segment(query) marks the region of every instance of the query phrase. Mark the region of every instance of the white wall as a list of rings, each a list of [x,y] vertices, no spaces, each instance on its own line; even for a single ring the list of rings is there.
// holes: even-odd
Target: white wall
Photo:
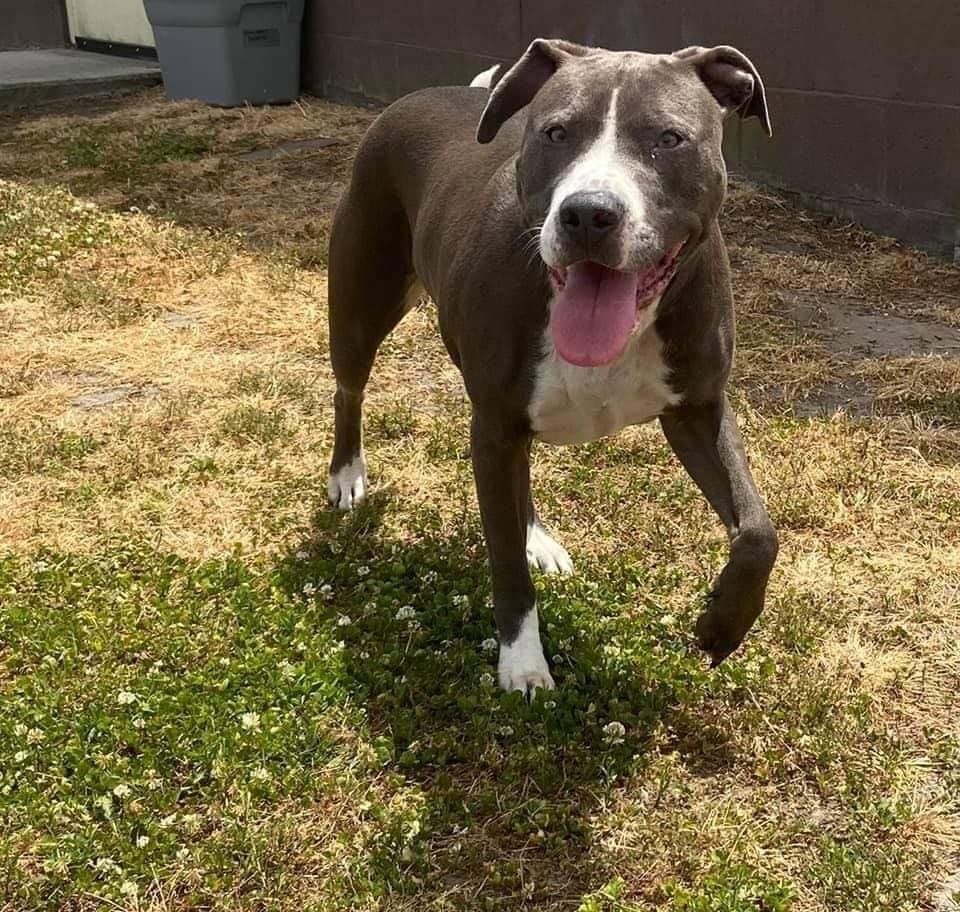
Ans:
[[[144,9],[143,0],[66,0],[71,40],[80,37],[154,47],[154,37]]]

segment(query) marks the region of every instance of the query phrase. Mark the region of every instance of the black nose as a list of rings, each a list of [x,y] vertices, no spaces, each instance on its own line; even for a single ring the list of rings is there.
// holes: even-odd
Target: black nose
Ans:
[[[621,200],[612,193],[604,191],[582,191],[570,195],[562,203],[559,212],[559,220],[566,234],[582,239],[598,240],[616,228],[622,221],[625,209]]]

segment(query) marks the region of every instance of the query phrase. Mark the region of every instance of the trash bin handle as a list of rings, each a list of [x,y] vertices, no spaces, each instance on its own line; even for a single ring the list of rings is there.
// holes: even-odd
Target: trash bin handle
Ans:
[[[276,6],[284,6],[284,19],[289,23],[297,22],[302,12],[302,4],[293,2],[289,2],[289,0],[250,0],[250,2],[244,3],[240,8],[240,18],[242,18],[243,12],[247,7]],[[301,6],[301,13],[298,15],[296,8]]]

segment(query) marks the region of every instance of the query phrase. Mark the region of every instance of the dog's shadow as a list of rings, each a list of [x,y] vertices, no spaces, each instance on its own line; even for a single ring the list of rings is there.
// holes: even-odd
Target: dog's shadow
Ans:
[[[305,616],[337,640],[338,677],[352,709],[363,718],[361,737],[377,755],[380,769],[370,775],[421,797],[416,826],[384,817],[365,861],[396,890],[421,894],[467,891],[511,853],[522,853],[527,878],[575,898],[597,884],[597,853],[591,849],[590,819],[599,798],[615,781],[641,772],[663,749],[655,734],[675,708],[704,691],[708,673],[679,633],[664,629],[659,606],[638,601],[637,569],[616,560],[585,566],[578,577],[537,579],[545,646],[559,688],[527,704],[519,694],[503,694],[496,685],[496,642],[485,552],[478,521],[470,515],[455,521],[421,512],[415,532],[394,520],[390,489],[382,489],[354,512],[319,511],[310,536],[284,558],[278,577],[290,593],[305,594],[315,609]],[[517,887],[508,869],[483,889],[509,892]]]

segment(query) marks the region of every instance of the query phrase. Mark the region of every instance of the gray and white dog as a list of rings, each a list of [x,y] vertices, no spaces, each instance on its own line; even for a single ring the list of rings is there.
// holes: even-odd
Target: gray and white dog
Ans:
[[[471,454],[489,558],[500,646],[499,675],[502,688],[527,692],[554,686],[540,640],[531,565],[562,573],[573,569],[568,554],[544,529],[531,500],[528,453],[533,439],[561,445],[589,441],[658,417],[668,442],[728,529],[731,554],[695,627],[699,644],[717,664],[736,649],[760,613],[778,547],[775,531],[755,487],[725,390],[734,349],[734,315],[728,258],[716,219],[727,188],[721,141],[725,113],[756,116],[770,133],[764,87],[752,63],[734,47],[691,48],[665,55],[600,50],[557,40],[537,39],[492,88],[494,70],[481,74],[471,87],[431,88],[400,99],[381,114],[363,139],[331,233],[329,265],[330,354],[336,379],[334,448],[329,481],[329,500],[348,510],[366,495],[367,482],[361,430],[363,393],[379,345],[425,289],[438,305],[442,340],[461,373],[472,405]],[[532,236],[540,256],[529,256]]]

